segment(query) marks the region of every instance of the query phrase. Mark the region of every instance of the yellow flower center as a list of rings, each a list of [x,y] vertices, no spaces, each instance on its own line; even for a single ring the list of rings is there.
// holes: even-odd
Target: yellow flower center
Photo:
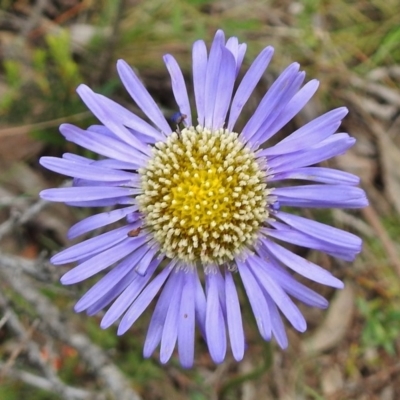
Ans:
[[[165,142],[158,142],[153,149],[153,155],[145,168],[139,170],[143,193],[137,197],[139,208],[145,218],[146,227],[159,243],[162,251],[170,258],[177,258],[185,263],[194,264],[198,262],[207,265],[218,265],[231,260],[246,247],[253,245],[258,236],[260,226],[268,216],[267,205],[268,192],[265,181],[265,172],[256,160],[254,153],[242,144],[236,133],[221,129],[214,132],[199,126],[186,128],[180,132],[171,134]]]

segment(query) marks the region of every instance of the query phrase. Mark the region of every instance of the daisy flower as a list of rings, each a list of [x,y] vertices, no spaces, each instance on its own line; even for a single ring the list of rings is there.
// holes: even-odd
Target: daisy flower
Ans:
[[[333,110],[308,123],[274,145],[267,142],[306,105],[317,89],[318,81],[312,80],[304,84],[305,76],[297,63],[290,64],[270,87],[243,129],[236,131],[235,127],[245,105],[272,58],[273,47],[263,49],[234,89],[246,49],[234,36],[227,40],[220,29],[216,34],[209,51],[202,40],[194,42],[192,56],[194,104],[190,103],[183,74],[172,55],[164,55],[164,61],[171,78],[172,88],[179,112],[175,119],[178,126],[172,129],[161,111],[133,70],[121,59],[117,64],[117,70],[124,86],[148,120],[142,119],[120,105],[82,85],[76,91],[101,123],[85,130],[70,124],[61,124],[60,131],[66,139],[101,156],[98,161],[66,152],[62,158],[42,157],[40,163],[48,169],[74,178],[72,187],[49,189],[41,192],[41,198],[79,207],[117,206],[113,210],[90,216],[71,227],[68,237],[73,238],[112,224],[112,229],[83,241],[55,255],[52,264],[78,263],[60,279],[64,285],[77,284],[107,269],[107,273],[76,303],[75,311],[94,315],[106,308],[100,327],[107,328],[118,321],[118,335],[124,335],[154,300],[155,304],[144,345],[144,356],[149,357],[160,344],[160,362],[167,363],[177,345],[181,366],[191,367],[194,361],[195,325],[199,328],[215,364],[224,361],[229,343],[234,359],[242,360],[246,346],[237,283],[241,279],[262,338],[268,342],[273,336],[281,348],[289,346],[281,315],[299,332],[306,331],[306,322],[293,299],[313,307],[326,308],[329,303],[322,296],[296,280],[297,274],[324,285],[342,289],[343,283],[326,270],[285,248],[283,242],[318,250],[350,262],[361,249],[361,240],[355,235],[285,211],[286,207],[311,208],[358,208],[368,205],[364,191],[357,187],[360,178],[348,173],[315,165],[332,157],[342,154],[356,142],[346,133],[335,133],[348,110],[344,107]]]

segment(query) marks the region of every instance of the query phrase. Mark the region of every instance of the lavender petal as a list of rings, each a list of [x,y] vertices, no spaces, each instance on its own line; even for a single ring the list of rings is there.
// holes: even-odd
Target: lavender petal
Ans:
[[[120,335],[124,334],[140,316],[157,294],[162,286],[169,275],[171,271],[169,268],[165,268],[148,285],[139,296],[126,312],[119,325],[117,334]]]
[[[83,130],[70,124],[62,124],[59,129],[65,138],[69,141],[79,145],[98,154],[114,159],[127,162],[133,165],[137,168],[143,167],[147,159],[134,149],[120,141],[109,137],[99,135],[94,132]]]
[[[207,343],[211,357],[215,363],[220,363],[224,360],[226,352],[226,340],[225,323],[222,312],[219,299],[217,282],[214,274],[211,273],[206,275],[207,295],[207,301],[206,320],[205,327],[206,329]]]
[[[360,184],[360,179],[355,175],[342,171],[330,168],[318,167],[303,167],[280,173],[268,177],[268,182],[271,182],[289,179],[303,180],[336,185],[349,185],[354,186]]]
[[[189,126],[192,126],[191,110],[188,95],[184,78],[181,70],[179,66],[174,57],[168,54],[164,56],[164,61],[169,72],[171,78],[171,82],[174,95],[176,101],[180,110],[181,114],[186,115],[185,123]]]
[[[68,238],[71,239],[75,238],[83,234],[91,231],[105,226],[118,221],[125,217],[129,214],[133,213],[139,209],[135,204],[134,206],[132,206],[105,212],[90,216],[80,221],[71,227],[68,232]],[[139,218],[140,214],[136,213],[137,215],[137,219]]]
[[[269,309],[264,296],[260,287],[257,281],[254,277],[250,271],[248,266],[243,262],[237,259],[236,261],[240,275],[253,312],[259,331],[264,340],[271,340],[271,321],[270,316]]]
[[[205,117],[205,91],[207,71],[207,66],[208,62],[207,57],[207,51],[206,46],[204,42],[199,40],[194,43],[192,53],[193,79],[194,91],[196,103],[196,108],[198,116],[198,124],[204,127]]]
[[[236,361],[239,361],[243,358],[244,354],[245,341],[240,306],[236,288],[233,279],[231,272],[227,269],[225,272],[225,293],[226,297],[225,301],[227,310],[227,323],[231,346],[233,355]]]
[[[184,275],[185,280],[181,298],[178,326],[178,347],[180,363],[185,368],[190,368],[193,366],[194,358],[195,334],[195,275],[198,272],[192,272],[190,271]]]
[[[274,194],[282,206],[303,207],[332,208],[361,208],[367,206],[368,202],[364,191],[357,187],[342,185],[306,185],[304,186],[293,186],[286,188],[278,188],[274,190]]]
[[[298,308],[282,288],[266,271],[261,260],[257,256],[253,256],[251,265],[252,265],[251,270],[253,274],[281,311],[290,322],[295,329],[301,332],[305,331],[307,327],[305,319]]]
[[[117,64],[117,68],[120,78],[131,97],[152,122],[165,134],[171,133],[171,129],[168,124],[168,123],[155,102],[147,90],[131,68],[124,60],[118,60]]]
[[[227,127],[231,132],[242,110],[267,67],[274,53],[274,49],[270,46],[262,51],[255,60],[250,67],[243,78],[234,96],[230,110],[229,120]]]
[[[311,280],[322,284],[340,289],[344,287],[343,283],[329,272],[317,265],[295,254],[281,246],[271,241],[267,240],[263,242],[263,244],[270,254],[289,268],[298,273]]]
[[[89,257],[116,245],[127,238],[127,233],[136,227],[133,224],[128,226],[124,226],[99,235],[74,245],[60,252],[51,258],[51,263],[57,265],[69,263],[77,261],[85,257]]]
[[[180,306],[182,294],[183,284],[183,274],[185,273],[180,270],[172,274],[170,277],[174,282],[175,289],[170,300],[168,309],[163,329],[161,341],[160,354],[160,362],[164,364],[168,362],[170,358],[175,347],[178,335],[178,325]]]
[[[109,249],[102,252],[85,261],[62,276],[61,283],[65,285],[68,285],[80,282],[88,278],[105,269],[126,256],[136,250],[138,243],[141,243],[135,238],[128,238]]]

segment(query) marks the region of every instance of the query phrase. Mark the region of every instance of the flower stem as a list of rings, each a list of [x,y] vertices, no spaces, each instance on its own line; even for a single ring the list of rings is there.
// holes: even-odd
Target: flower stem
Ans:
[[[219,389],[218,398],[223,399],[227,392],[228,392],[247,381],[256,379],[261,376],[271,368],[273,361],[273,352],[272,347],[270,342],[265,342],[264,349],[264,357],[262,365],[254,369],[248,373],[236,376],[228,381]]]

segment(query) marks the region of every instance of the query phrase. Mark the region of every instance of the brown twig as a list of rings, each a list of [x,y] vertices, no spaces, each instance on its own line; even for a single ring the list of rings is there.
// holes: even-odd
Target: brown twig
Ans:
[[[0,225],[0,240],[8,233],[17,227],[22,225],[30,220],[40,212],[49,202],[41,199],[36,202],[28,208],[22,213],[11,213],[10,218]]]
[[[51,25],[56,24],[60,25],[65,22],[77,15],[80,12],[88,8],[91,2],[90,0],[83,0],[83,1],[73,6],[69,9],[55,18]],[[30,39],[34,39],[40,36],[48,30],[45,26],[41,26],[36,29],[31,31],[29,35]]]
[[[13,273],[11,270],[2,268],[0,271],[1,276],[6,280],[13,290],[25,299],[35,310],[42,321],[47,327],[49,333],[59,340],[63,341],[78,351],[82,360],[86,362],[94,372],[103,382],[114,399],[123,400],[140,400],[140,396],[131,388],[129,383],[115,364],[113,364],[110,358],[106,356],[102,349],[92,343],[84,334],[78,333],[65,321],[62,318],[59,310],[55,307],[52,302],[34,288],[29,279],[22,275]]]
[[[25,23],[21,25],[21,35],[24,37],[28,36],[28,35],[33,28],[38,24],[47,5],[48,1],[49,0],[38,0],[34,6],[31,13],[29,18]]]
[[[19,369],[12,368],[8,369],[5,375],[10,379],[21,381],[27,384],[46,391],[58,393],[54,389],[54,385],[47,379]],[[99,400],[104,398],[103,396],[97,393],[95,394],[85,390],[65,385],[64,384],[65,390],[68,394],[69,398],[76,400]],[[0,363],[0,369],[4,366]]]
[[[9,268],[10,270],[22,272],[34,278],[39,281],[46,282],[51,281],[50,272],[50,265],[47,263],[43,264],[35,260],[34,261],[21,257],[4,253],[0,251],[0,268]]]
[[[67,121],[72,122],[81,120],[86,118],[90,116],[90,112],[87,111],[69,116],[54,119],[37,123],[30,124],[13,127],[4,128],[0,130],[0,137],[3,137],[19,135],[25,135],[33,130],[37,130],[59,126],[61,124]]]
[[[31,338],[33,330],[39,321],[35,322],[28,331],[25,328],[19,320],[17,315],[12,309],[8,303],[7,299],[0,293],[0,307],[7,312],[8,316],[7,325],[19,339],[21,344],[13,351],[8,362],[1,365],[0,376],[17,376],[12,373],[16,371],[10,368],[21,351],[25,348],[32,363],[38,366],[45,376],[42,380],[46,380],[48,389],[56,393],[66,400],[72,400],[89,399],[94,397],[90,393],[80,389],[70,387],[64,384],[59,378],[51,365],[45,362],[41,355],[39,347]]]
[[[0,242],[3,237],[17,227],[22,225],[26,223],[36,216],[42,209],[51,203],[43,199],[39,199],[38,201],[33,204],[21,213],[12,213],[9,218],[9,219],[4,222],[0,225]],[[71,185],[71,181],[66,181],[59,187],[67,187]]]
[[[35,320],[28,329],[24,333],[23,337],[18,346],[15,346],[8,359],[1,369],[0,370],[0,380],[2,376],[6,375],[8,370],[14,365],[15,361],[20,354],[26,347],[34,331],[38,324],[38,320]],[[10,311],[8,310],[9,315],[10,315]],[[23,330],[21,329],[20,333]]]
[[[400,372],[400,363],[391,366],[380,370],[376,373],[365,378],[359,380],[355,382],[348,383],[345,388],[341,390],[334,393],[327,398],[330,400],[340,400],[346,398],[359,398],[358,395],[365,394],[366,390],[374,391],[378,390],[386,385],[393,375]]]
[[[395,269],[397,274],[400,276],[400,258],[397,250],[394,244],[380,220],[375,210],[372,206],[370,206],[365,208],[361,211],[364,217],[373,228],[381,241],[391,263]],[[391,145],[385,131],[383,129],[371,116],[364,112],[362,107],[360,106],[361,102],[359,96],[354,93],[349,93],[349,98],[358,106],[358,110],[361,114],[369,128],[376,138],[379,150],[383,153],[385,148],[387,148]],[[382,156],[382,162],[384,168],[385,166],[384,153]],[[392,195],[392,202],[394,200]]]
[[[387,232],[385,228],[382,224],[378,216],[373,207],[370,206],[363,209],[362,213],[364,217],[373,228],[377,234],[388,256],[391,263],[395,268],[398,275],[400,276],[400,262],[399,255],[395,246],[393,242]]]

